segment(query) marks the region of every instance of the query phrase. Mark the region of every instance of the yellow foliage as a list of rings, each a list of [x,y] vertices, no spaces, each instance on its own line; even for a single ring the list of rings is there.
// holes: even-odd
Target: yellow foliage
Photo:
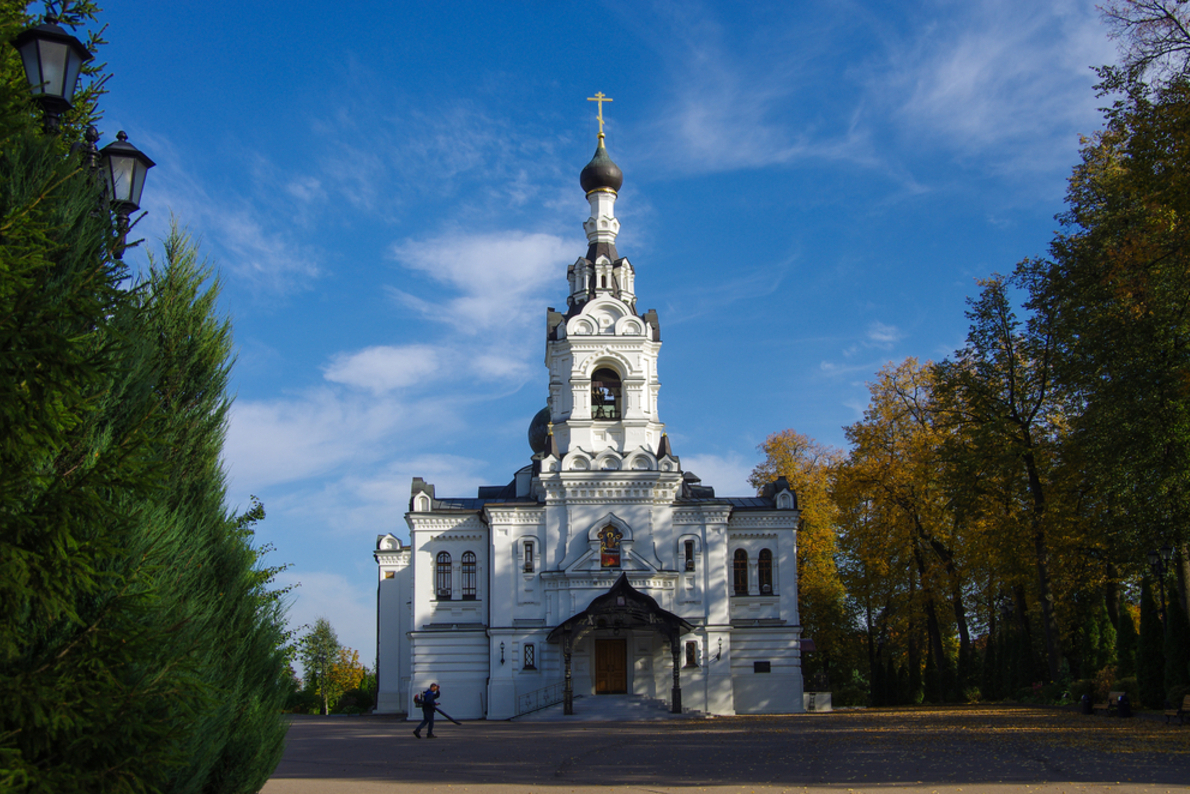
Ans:
[[[319,694],[323,694],[324,687],[328,702],[335,703],[347,691],[358,688],[363,681],[367,673],[366,669],[359,661],[359,651],[345,647],[341,647],[338,652],[338,657],[329,667],[325,681],[320,682]]]
[[[812,636],[821,650],[829,652],[836,636],[846,628],[843,609],[844,589],[840,581],[835,559],[838,550],[836,536],[837,512],[830,490],[833,469],[843,457],[841,452],[790,429],[769,436],[761,447],[767,458],[754,469],[749,482],[759,490],[783,475],[796,495],[800,513],[797,541],[797,553],[801,620],[807,636]]]

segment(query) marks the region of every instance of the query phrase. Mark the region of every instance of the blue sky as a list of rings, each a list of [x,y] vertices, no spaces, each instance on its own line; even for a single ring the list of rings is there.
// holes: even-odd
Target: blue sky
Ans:
[[[139,232],[153,247],[175,213],[223,273],[223,308],[234,320],[238,357],[226,458],[232,505],[259,494],[269,515],[258,533],[297,588],[290,618],[296,626],[325,615],[364,660],[375,653],[375,536],[389,531],[405,539],[410,478],[425,477],[445,496],[470,496],[480,484],[504,484],[528,459],[527,426],[546,400],[545,307],[565,305],[565,268],[586,251],[582,222],[589,214],[577,176],[596,148],[595,91],[606,93],[607,147],[626,175],[616,208],[622,226],[617,248],[635,264],[640,308],[656,308],[662,324],[660,413],[682,464],[724,495],[744,495],[765,436],[790,427],[837,446],[867,403],[867,382],[889,360],[942,358],[965,340],[964,302],[981,278],[1046,250],[1082,135],[1100,126],[1091,66],[1112,61],[1114,52],[1092,2],[538,2],[111,2],[105,13],[109,81],[103,144],[120,131],[158,162],[147,183]]]

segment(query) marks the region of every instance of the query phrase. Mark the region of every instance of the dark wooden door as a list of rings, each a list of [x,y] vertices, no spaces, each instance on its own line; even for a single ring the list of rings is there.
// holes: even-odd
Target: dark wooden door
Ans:
[[[596,669],[596,694],[623,694],[627,692],[627,678],[626,639],[597,639],[595,643]]]

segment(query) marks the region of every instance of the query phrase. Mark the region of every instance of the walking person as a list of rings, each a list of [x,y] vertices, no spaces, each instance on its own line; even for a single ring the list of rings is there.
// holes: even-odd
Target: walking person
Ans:
[[[432,683],[428,689],[422,694],[420,700],[423,716],[423,720],[412,733],[418,738],[421,739],[421,729],[428,726],[427,738],[436,738],[433,732],[435,714],[440,693],[440,686],[436,683]]]

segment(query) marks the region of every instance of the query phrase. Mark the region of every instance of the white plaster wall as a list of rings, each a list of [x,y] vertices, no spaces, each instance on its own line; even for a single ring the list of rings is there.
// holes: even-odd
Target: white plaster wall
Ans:
[[[487,707],[488,641],[486,630],[452,630],[413,632],[411,641],[412,669],[410,695],[407,707],[410,719],[421,719],[420,710],[413,707],[411,694],[423,691],[432,683],[438,683],[442,690],[441,707],[457,719],[479,719],[485,716]]]
[[[804,711],[802,678],[798,645],[798,631],[785,629],[737,629],[733,631],[731,664],[733,687],[733,703],[736,713],[767,714],[799,713]],[[758,673],[754,671],[754,662],[770,662],[771,673]]]
[[[399,713],[404,711],[408,693],[410,662],[406,637],[410,621],[410,596],[413,571],[409,564],[410,554],[408,549],[399,550],[399,541],[388,535],[389,541],[380,545],[390,547],[379,549],[373,554],[378,565],[377,628],[378,691],[375,712],[380,713]]]

